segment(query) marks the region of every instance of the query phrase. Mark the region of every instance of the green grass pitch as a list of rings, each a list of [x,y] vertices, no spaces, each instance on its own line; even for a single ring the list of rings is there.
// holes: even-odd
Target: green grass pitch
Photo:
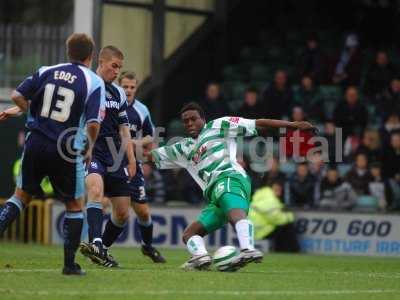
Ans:
[[[179,265],[187,259],[187,253],[182,250],[164,250],[168,263],[161,266],[152,263],[140,253],[139,249],[117,248],[113,250],[113,254],[120,262],[123,267],[119,269],[106,269],[93,265],[78,254],[78,261],[87,272],[85,277],[66,277],[61,275],[62,247],[0,243],[0,299],[54,299],[59,300],[70,299],[146,299],[150,300],[163,299],[284,299],[364,299],[400,299],[400,258],[340,257],[266,254],[263,264],[252,264],[236,273],[223,273],[215,271],[193,272],[186,272],[179,269]]]

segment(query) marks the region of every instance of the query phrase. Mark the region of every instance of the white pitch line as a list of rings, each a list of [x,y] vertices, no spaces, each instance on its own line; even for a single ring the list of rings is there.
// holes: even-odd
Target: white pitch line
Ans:
[[[150,290],[146,291],[138,290],[105,290],[83,291],[62,291],[36,290],[38,291],[30,290],[13,290],[0,288],[0,292],[4,294],[21,295],[44,295],[74,296],[95,295],[217,295],[240,296],[250,295],[255,296],[281,295],[285,296],[296,295],[337,295],[360,294],[400,294],[400,290],[370,289],[372,290],[291,290],[258,290],[254,291],[222,290],[179,290]]]
[[[256,272],[252,273],[241,272],[237,274],[245,274],[250,275],[259,274],[272,275],[279,274],[277,275],[298,274],[302,274],[306,273],[310,274],[329,275],[339,275],[356,276],[363,277],[382,278],[395,279],[400,278],[400,273],[396,272],[372,272],[350,271],[326,271],[304,270],[277,270],[263,271],[261,270]],[[0,273],[53,273],[51,272],[60,273],[62,268],[58,269],[16,269],[11,268],[7,269],[0,269]],[[136,272],[151,273],[155,270],[147,269],[120,269],[104,268],[102,269],[87,269],[88,273],[95,272],[125,272],[129,273]],[[169,269],[157,270],[159,271],[170,272],[174,272],[177,270],[173,268]]]

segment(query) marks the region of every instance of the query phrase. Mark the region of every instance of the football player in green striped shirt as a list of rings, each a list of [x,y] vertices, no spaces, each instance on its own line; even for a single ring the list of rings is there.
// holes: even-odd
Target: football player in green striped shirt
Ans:
[[[157,167],[162,169],[177,168],[185,168],[202,189],[208,202],[206,207],[202,210],[197,220],[186,228],[183,235],[183,240],[192,256],[181,268],[188,269],[195,269],[199,270],[206,269],[211,265],[212,260],[205,247],[203,237],[212,232],[222,227],[229,222],[236,230],[241,252],[231,264],[227,271],[235,271],[251,262],[261,262],[263,255],[260,251],[254,248],[254,231],[252,222],[247,218],[251,196],[251,183],[246,173],[236,160],[237,145],[236,138],[243,136],[256,136],[258,129],[283,127],[304,130],[315,130],[314,126],[307,122],[292,122],[281,120],[261,119],[253,120],[236,117],[225,117],[206,122],[203,109],[196,103],[189,103],[183,107],[180,113],[184,127],[190,137],[185,138],[174,144],[152,150],[151,156]]]

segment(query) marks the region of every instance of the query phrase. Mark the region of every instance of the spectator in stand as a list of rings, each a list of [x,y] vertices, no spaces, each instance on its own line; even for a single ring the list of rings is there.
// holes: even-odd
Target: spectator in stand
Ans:
[[[395,177],[400,175],[400,131],[396,130],[391,133],[391,138],[390,147],[386,147],[383,157],[383,167],[384,175],[388,177],[389,178],[395,178]]]
[[[346,38],[344,47],[342,51],[339,56],[335,59],[333,76],[332,80],[334,84],[339,84],[344,87],[352,85],[359,85],[361,77],[362,57],[361,53],[359,49],[359,43],[357,35],[353,34],[349,34]]]
[[[325,176],[321,182],[319,187],[320,193],[318,205],[320,208],[327,209],[348,210],[354,207],[357,201],[357,196],[349,183],[343,181],[340,177],[335,165],[331,165],[328,170]]]
[[[390,138],[391,132],[398,130],[400,130],[400,117],[398,113],[394,112],[392,112],[392,113],[388,115],[383,126],[380,130],[380,134],[382,138],[382,149],[386,149],[386,147],[390,147]]]
[[[322,51],[321,51],[318,38],[316,34],[311,34],[308,38],[306,42],[306,48],[299,58],[298,68],[297,72],[299,77],[308,76],[314,80],[319,83],[323,80],[323,65],[324,67],[323,60],[324,60]]]
[[[265,117],[262,112],[262,107],[259,101],[258,96],[258,92],[256,88],[250,87],[246,89],[244,96],[244,102],[238,112],[238,115],[244,118],[253,119],[257,119]]]
[[[285,143],[286,155],[295,159],[299,157],[306,157],[308,151],[314,147],[314,142],[313,144],[311,140],[313,136],[313,133],[308,131],[302,131],[290,129],[287,129]],[[305,116],[302,108],[297,106],[293,108],[292,113],[292,121],[300,122],[305,120]]]
[[[354,86],[349,86],[346,90],[345,95],[345,99],[339,103],[335,108],[333,115],[333,119],[337,127],[341,127],[343,130],[343,140],[345,141],[348,136],[352,135],[361,135],[365,128],[367,124],[368,120],[368,114],[367,110],[365,106],[359,102],[359,98],[358,89]]]
[[[309,172],[308,164],[304,162],[298,164],[295,174],[290,178],[289,183],[288,201],[292,206],[304,208],[309,208],[314,205],[315,187],[316,178]]]
[[[392,205],[391,209],[400,209],[400,130],[396,130],[391,133],[390,147],[384,148],[383,163],[383,174],[389,181],[393,197]]]
[[[162,176],[158,170],[153,168],[151,164],[147,163],[143,163],[143,173],[145,180],[145,188],[148,199],[149,202],[156,203],[160,204],[165,202],[166,195],[166,191],[164,182]]]
[[[294,104],[297,106],[301,106],[306,113],[308,119],[317,122],[322,122],[324,119],[323,103],[320,91],[319,92],[319,87],[315,86],[313,79],[310,76],[306,75],[302,77],[301,82],[300,88],[294,93]]]
[[[382,210],[386,210],[387,206],[390,201],[391,196],[390,193],[390,185],[388,181],[382,175],[381,167],[381,163],[375,162],[370,164],[370,171],[373,178],[369,185],[370,194],[375,197],[378,201],[379,208]]]
[[[324,157],[324,154],[320,152],[313,152],[312,155],[309,155],[309,168],[310,172],[316,179],[318,183],[322,180],[326,173],[328,169],[328,167],[326,163],[325,162],[326,157]]]
[[[254,223],[255,239],[267,239],[272,242],[274,251],[279,252],[299,252],[300,248],[294,224],[294,216],[292,212],[288,212],[284,210],[284,206],[282,202],[283,186],[279,183],[273,183],[272,186],[264,186],[256,191],[253,197],[249,213],[249,219]]]
[[[390,83],[390,86],[385,90],[382,97],[378,102],[377,104],[378,108],[378,112],[385,118],[390,114],[394,112],[400,115],[400,78],[396,77],[398,78],[394,78]]]
[[[181,170],[182,169],[175,168],[177,169],[163,169],[159,170],[159,171],[162,176],[163,180],[166,190],[166,200],[169,201],[184,201],[184,200],[181,196],[181,190],[180,186],[181,184],[178,179],[178,175]]]
[[[266,161],[268,170],[264,175],[262,179],[263,184],[269,186],[271,186],[274,182],[279,184],[284,185],[286,181],[286,175],[284,172],[280,171],[280,166],[278,158],[274,156],[272,159]]]
[[[362,153],[364,153],[367,157],[369,162],[377,162],[381,160],[382,159],[382,155],[380,139],[378,130],[372,129],[368,129],[364,131],[363,137],[361,141],[361,143],[358,147],[355,152],[355,154]]]
[[[200,101],[200,103],[204,109],[205,113],[206,120],[213,120],[224,116],[229,115],[229,109],[222,95],[221,90],[220,84],[216,82],[210,82],[206,88],[206,93],[204,101]]]
[[[397,75],[397,71],[393,64],[389,60],[387,53],[384,51],[378,51],[376,55],[375,62],[371,65],[366,74],[364,86],[364,91],[367,96],[370,97],[373,102],[374,103],[389,86],[392,79]]]
[[[357,196],[370,195],[369,185],[373,178],[368,168],[368,160],[367,156],[363,153],[358,153],[355,158],[355,164],[351,170],[347,173],[345,179],[351,186],[357,195]]]
[[[293,102],[293,97],[292,90],[288,83],[288,80],[286,72],[282,70],[278,70],[275,74],[273,83],[263,92],[262,97],[263,107],[264,105],[263,113],[264,117],[275,119],[282,119],[287,113]]]
[[[335,123],[331,120],[327,120],[325,123],[324,128],[324,132],[323,136],[326,140],[328,144],[328,149],[327,149],[323,151],[327,151],[328,158],[329,162],[335,162],[336,158],[336,130]]]

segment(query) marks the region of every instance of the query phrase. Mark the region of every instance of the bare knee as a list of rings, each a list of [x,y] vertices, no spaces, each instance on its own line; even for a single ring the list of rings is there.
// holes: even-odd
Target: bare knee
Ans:
[[[101,202],[101,201],[103,197],[103,183],[102,178],[100,175],[96,174],[92,174],[88,176],[87,181],[87,185],[88,195],[89,201],[94,202]]]
[[[113,210],[112,214],[114,221],[118,222],[120,224],[126,223],[129,217],[129,205],[127,209],[126,209],[122,206],[116,206],[112,208],[114,209]]]
[[[74,199],[76,200],[69,201],[65,204],[67,212],[68,211],[74,212],[81,211],[82,211],[83,207],[82,200],[80,199]]]
[[[129,216],[129,212],[113,212],[112,217],[114,222],[119,223],[117,224],[121,225],[125,224],[128,220]]]
[[[25,206],[26,207],[32,199],[32,196],[26,192],[19,188],[16,188],[14,194]]]
[[[148,222],[150,219],[150,210],[148,204],[142,204],[134,203],[133,206],[133,208],[139,220],[143,222]]]
[[[88,187],[88,193],[89,201],[94,202],[101,202],[101,201],[103,197],[103,192],[102,188],[96,185],[92,185]]]
[[[113,205],[113,209],[112,213],[113,219],[114,221],[120,223],[118,224],[122,224],[126,223],[129,217],[129,211],[130,199],[127,197],[114,197],[110,199]]]

